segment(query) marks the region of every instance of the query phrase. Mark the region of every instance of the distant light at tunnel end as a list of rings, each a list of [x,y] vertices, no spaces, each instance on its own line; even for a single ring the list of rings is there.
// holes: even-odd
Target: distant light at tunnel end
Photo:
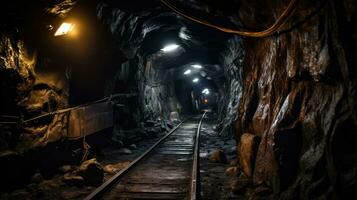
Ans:
[[[75,25],[75,24],[70,23],[66,22],[63,22],[57,30],[54,35],[54,36],[58,37],[56,36],[66,35],[72,31],[74,29]]]
[[[166,52],[168,52],[176,50],[179,46],[180,45],[174,44],[170,44],[161,49],[161,51]]]
[[[184,74],[185,75],[187,75],[191,73],[191,70],[189,69],[185,71]]]
[[[194,78],[192,81],[195,83],[199,81],[199,78]]]

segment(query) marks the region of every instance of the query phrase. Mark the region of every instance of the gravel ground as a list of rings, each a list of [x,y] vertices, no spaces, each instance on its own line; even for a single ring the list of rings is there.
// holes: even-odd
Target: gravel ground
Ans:
[[[201,136],[200,143],[201,141],[200,152],[200,169],[201,191],[201,195],[202,199],[207,200],[218,200],[238,199],[240,200],[245,197],[236,195],[231,192],[231,183],[238,177],[231,176],[227,176],[225,173],[226,169],[232,165],[228,164],[232,162],[236,159],[236,141],[232,138],[225,138],[218,136],[218,133],[214,129],[214,121],[209,118],[203,121],[201,132]],[[227,163],[213,162],[209,159],[210,154],[217,150],[222,150],[226,156],[228,161]]]

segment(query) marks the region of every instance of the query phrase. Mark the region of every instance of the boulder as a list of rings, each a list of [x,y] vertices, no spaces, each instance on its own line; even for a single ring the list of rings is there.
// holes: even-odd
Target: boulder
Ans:
[[[239,163],[242,169],[243,173],[249,177],[252,177],[255,161],[256,155],[260,141],[260,139],[258,136],[248,133],[244,133],[241,137],[239,147]]]
[[[62,181],[68,185],[73,186],[79,186],[77,187],[83,186],[85,181],[83,177],[81,176],[75,175],[68,173],[64,175]]]
[[[79,168],[77,172],[77,174],[83,177],[86,185],[96,186],[100,185],[103,181],[104,173],[102,166],[99,164],[95,158],[88,160],[83,162]]]
[[[209,157],[209,160],[213,162],[222,163],[227,163],[228,161],[227,162],[227,158],[226,156],[222,150],[216,150],[212,152]]]
[[[237,176],[239,172],[238,168],[236,167],[228,167],[225,172],[226,175],[229,176]]]

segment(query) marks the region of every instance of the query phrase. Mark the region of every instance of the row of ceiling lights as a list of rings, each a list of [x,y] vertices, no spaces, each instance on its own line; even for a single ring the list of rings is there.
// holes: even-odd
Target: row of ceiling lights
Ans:
[[[179,45],[175,44],[170,44],[166,46],[161,49],[161,51],[166,52],[170,52],[174,51],[180,47]],[[202,66],[198,64],[194,64],[190,66],[196,69],[201,69],[202,67]],[[192,70],[191,69],[187,69],[184,73],[184,75],[188,75],[191,74]],[[197,77],[193,79],[192,82],[195,83],[199,82],[199,77],[198,79]]]
[[[174,51],[180,47],[179,45],[175,44],[170,44],[161,49],[161,51],[166,52],[170,52]],[[191,67],[195,69],[201,69],[202,67],[202,65],[198,64],[192,64]],[[204,88],[206,89],[202,90],[202,94],[207,95],[211,94],[210,93],[209,89],[208,88]],[[186,70],[185,70],[183,74],[186,75],[188,75],[192,73],[192,69],[188,69]],[[193,78],[192,82],[195,83],[199,82],[199,78],[195,77],[196,78]]]
[[[54,35],[55,37],[69,34],[69,33],[73,32],[74,27],[75,29],[75,24],[71,23],[63,22],[60,26],[56,31]],[[180,46],[176,44],[170,44],[161,49],[161,51],[166,52],[171,52],[177,50]],[[192,64],[191,67],[195,69],[201,69],[202,67],[201,65],[197,64]],[[202,90],[202,94],[208,95],[209,94],[209,90],[208,88],[204,88],[206,89]],[[184,75],[188,75],[191,74],[192,70],[191,69],[187,69],[184,73]],[[195,77],[192,81],[194,83],[195,83],[199,82],[199,78]]]

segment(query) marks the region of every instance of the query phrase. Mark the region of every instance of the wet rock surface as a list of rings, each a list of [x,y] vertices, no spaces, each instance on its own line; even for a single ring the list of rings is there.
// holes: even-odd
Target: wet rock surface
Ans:
[[[243,133],[248,132],[261,137],[253,174],[254,183],[265,182],[278,194],[274,198],[290,199],[345,198],[349,195],[353,195],[351,188],[356,186],[356,178],[345,178],[357,163],[356,156],[356,148],[352,148],[356,140],[356,89],[356,78],[355,73],[356,57],[352,55],[356,48],[355,30],[356,24],[350,17],[356,17],[355,7],[351,2],[331,1],[299,1],[298,9],[285,27],[287,29],[319,8],[319,12],[307,21],[279,36],[259,39],[247,39],[243,45],[247,47],[244,63],[243,92],[236,124],[237,138],[240,138]],[[259,1],[263,4],[248,12],[243,8],[252,7],[252,1],[242,1],[240,15],[244,21],[256,21],[254,13],[263,13],[261,19],[274,21],[270,16],[280,13],[287,1],[268,2]]]
[[[247,133],[245,133],[241,136],[240,141],[239,145],[238,143],[239,149],[239,153],[238,151],[239,159],[239,164],[244,174],[249,177],[252,177],[253,173],[256,156],[257,151],[259,146],[260,140],[259,136]]]

